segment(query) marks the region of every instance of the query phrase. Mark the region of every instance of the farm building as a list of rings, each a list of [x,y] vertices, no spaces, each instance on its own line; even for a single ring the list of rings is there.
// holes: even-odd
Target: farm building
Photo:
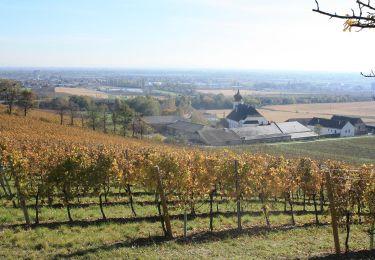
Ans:
[[[285,121],[288,122],[298,122],[303,125],[306,126],[308,125],[309,121],[313,120],[311,119],[313,118],[291,118]]]
[[[375,123],[368,123],[370,124],[366,124],[366,128],[368,133],[370,133],[375,134]]]
[[[354,126],[355,130],[355,135],[360,135],[367,134],[367,130],[366,125],[362,120],[362,119],[358,117],[354,117],[342,116],[335,115],[330,119],[338,121],[349,122]]]
[[[322,118],[318,118],[314,117],[308,124],[308,128],[309,128],[314,131],[319,135],[324,136],[332,136],[345,137],[354,136],[355,134],[355,129],[353,125],[348,121],[341,121],[329,119]]]
[[[269,142],[288,141],[291,140],[291,136],[287,134],[282,133],[275,123],[274,125],[274,123],[268,125],[250,126],[230,129],[240,137],[244,144],[258,143]]]
[[[314,139],[318,137],[318,135],[310,129],[307,127],[296,121],[292,122],[288,122],[276,123],[275,124],[280,130],[283,134],[287,134],[290,135],[292,140],[305,140]]]
[[[146,124],[150,126],[156,131],[161,133],[165,133],[167,129],[167,126],[178,121],[191,121],[188,119],[186,119],[179,116],[145,116],[141,118]]]
[[[201,140],[200,139],[198,132],[200,130],[204,128],[205,126],[201,124],[197,124],[185,121],[181,121],[179,120],[166,126],[166,133],[169,135],[181,137],[185,137],[187,141],[188,140],[193,142]]]
[[[239,91],[238,89],[238,91],[234,96],[233,110],[231,112],[226,118],[227,122],[228,122],[229,128],[234,128],[250,126],[264,125],[268,124],[268,122],[265,117],[260,114],[255,108],[249,105],[247,105],[243,103],[243,99]]]
[[[231,130],[226,128],[217,129],[217,128],[206,127],[198,131],[198,133],[200,137],[200,142],[206,145],[215,146],[236,145],[242,144],[242,141],[240,137],[235,133]]]

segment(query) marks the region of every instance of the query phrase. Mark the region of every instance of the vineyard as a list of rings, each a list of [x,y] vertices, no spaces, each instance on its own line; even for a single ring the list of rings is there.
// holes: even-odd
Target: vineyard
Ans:
[[[0,114],[0,192],[2,207],[15,214],[14,218],[0,216],[0,231],[21,228],[53,227],[62,224],[77,223],[82,226],[91,221],[98,223],[117,221],[121,223],[148,222],[160,223],[159,229],[167,240],[192,238],[195,234],[189,225],[197,218],[207,219],[206,231],[225,230],[225,221],[219,221],[220,214],[234,218],[237,232],[247,229],[252,217],[263,220],[263,224],[257,222],[257,228],[275,229],[274,215],[282,215],[288,219],[288,226],[298,228],[313,225],[332,225],[333,236],[330,241],[336,253],[349,252],[351,230],[365,229],[369,231],[368,241],[363,240],[362,248],[374,247],[373,239],[375,216],[375,169],[373,165],[352,166],[341,162],[328,160],[320,161],[307,158],[292,159],[264,154],[236,153],[226,150],[207,151],[198,148],[178,147],[140,140],[102,134],[78,128],[59,125],[32,119]],[[75,222],[74,212],[86,208],[90,215],[82,216],[86,221]],[[49,210],[65,208],[66,222],[62,222],[61,216],[55,217]],[[340,241],[339,228],[345,229],[344,241]],[[125,217],[120,209],[126,208],[132,213]],[[90,219],[92,210],[97,210],[96,220]],[[19,214],[14,212],[22,212],[23,224],[19,220]],[[299,217],[311,213],[311,218]],[[178,225],[171,223],[178,221]]]

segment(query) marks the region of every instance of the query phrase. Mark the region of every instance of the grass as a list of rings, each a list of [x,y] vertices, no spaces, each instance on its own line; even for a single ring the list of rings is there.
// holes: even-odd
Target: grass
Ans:
[[[67,223],[66,208],[55,208],[43,207],[40,214],[41,225],[30,229],[25,229],[20,225],[23,221],[22,210],[12,207],[9,201],[0,200],[0,255],[0,259],[12,259],[17,258],[26,259],[58,259],[62,258],[93,259],[121,258],[154,259],[229,258],[237,259],[304,258],[333,253],[333,246],[330,226],[326,224],[317,226],[313,224],[314,220],[313,207],[308,204],[306,213],[302,211],[302,205],[295,205],[295,212],[296,226],[291,226],[291,216],[283,211],[284,205],[282,201],[269,203],[271,213],[270,220],[272,225],[270,229],[266,227],[260,203],[255,201],[242,201],[243,213],[242,221],[244,229],[240,232],[236,230],[235,202],[215,203],[213,210],[223,212],[214,217],[214,232],[209,232],[209,217],[201,215],[209,211],[209,203],[197,203],[196,208],[197,217],[188,220],[188,240],[183,239],[183,220],[173,218],[172,224],[175,240],[164,240],[160,222],[147,219],[127,223],[122,220],[133,218],[129,205],[113,205],[104,207],[108,221],[97,221],[101,216],[98,205],[92,205],[82,208],[72,208],[73,223]],[[367,226],[353,225],[350,242],[351,250],[357,251],[367,249],[369,241],[366,231]],[[144,206],[136,204],[135,209],[139,217],[156,216],[157,212],[155,205]],[[170,215],[183,214],[182,209],[178,207],[170,207]],[[152,200],[150,196],[137,196],[136,201]],[[328,214],[319,216],[321,223],[328,223]],[[95,198],[82,198],[81,203],[95,202]],[[110,201],[125,201],[126,198],[109,197]],[[30,215],[34,217],[35,211],[30,207]],[[344,231],[340,233],[344,241]]]
[[[261,153],[266,153],[274,155],[282,155],[286,157],[299,158],[302,156],[310,157],[315,159],[322,160],[331,159],[344,161],[355,164],[371,163],[375,162],[375,136],[363,136],[363,137],[328,139],[322,139],[314,141],[281,143],[267,144],[260,144],[241,146],[231,147],[230,149],[239,152],[248,151],[246,152]]]

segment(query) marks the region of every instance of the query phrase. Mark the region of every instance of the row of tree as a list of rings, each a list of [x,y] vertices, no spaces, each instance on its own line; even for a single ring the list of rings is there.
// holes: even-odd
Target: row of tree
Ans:
[[[11,115],[14,111],[14,106],[21,107],[25,117],[28,112],[35,104],[35,96],[31,90],[22,87],[21,83],[19,81],[3,79],[0,79],[0,101],[4,103],[7,107],[7,112]]]

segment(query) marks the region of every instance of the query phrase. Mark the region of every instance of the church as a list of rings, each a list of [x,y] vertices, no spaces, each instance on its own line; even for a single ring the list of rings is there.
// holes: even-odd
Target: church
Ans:
[[[227,123],[228,121],[229,128],[235,128],[249,126],[267,125],[269,123],[264,116],[263,116],[252,106],[244,104],[243,99],[241,95],[239,89],[234,96],[234,98],[233,109],[230,114],[226,117]]]

